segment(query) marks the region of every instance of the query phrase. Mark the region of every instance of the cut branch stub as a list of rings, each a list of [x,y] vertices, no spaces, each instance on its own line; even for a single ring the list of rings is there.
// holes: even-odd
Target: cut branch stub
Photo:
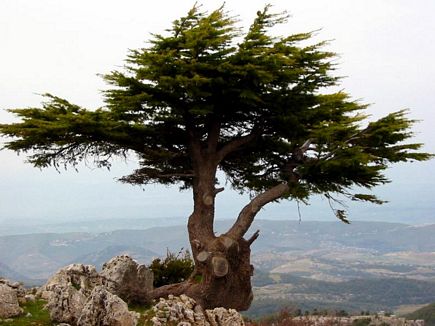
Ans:
[[[221,187],[222,188],[217,188],[214,190],[214,194],[216,195],[221,192],[225,190],[225,188]]]
[[[196,249],[200,250],[203,246],[199,240],[197,239],[193,239],[192,242],[192,246],[195,246]]]
[[[201,199],[203,199],[203,203],[207,206],[209,206],[213,205],[214,199],[214,197],[209,194],[204,194],[203,198]]]
[[[223,277],[227,275],[229,270],[229,264],[226,258],[217,256],[216,256],[212,258],[212,262],[213,272],[216,277]]]
[[[201,251],[197,256],[197,261],[201,263],[203,263],[209,258],[210,254],[209,252],[205,251]]]
[[[261,230],[257,230],[247,241],[249,245],[249,246],[258,238],[260,231]]]
[[[237,252],[239,251],[239,247],[238,242],[226,236],[222,236],[221,239],[221,241],[227,252],[231,249],[234,248],[236,248]]]

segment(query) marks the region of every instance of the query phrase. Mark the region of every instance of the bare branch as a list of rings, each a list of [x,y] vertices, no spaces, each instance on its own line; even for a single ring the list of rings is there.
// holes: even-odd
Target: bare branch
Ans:
[[[310,144],[311,146],[312,141],[313,140],[309,139],[307,140],[306,140],[302,146],[300,148],[301,152],[305,153],[309,148]]]
[[[225,188],[221,187],[222,188],[217,188],[214,190],[214,194],[216,195],[221,192],[225,190]]]
[[[261,230],[257,230],[247,241],[249,245],[249,246],[258,238],[260,231]]]
[[[240,239],[247,232],[253,221],[255,216],[262,207],[268,203],[278,199],[282,197],[289,189],[288,183],[281,183],[254,197],[241,211],[236,221],[229,231],[225,235],[233,239]]]

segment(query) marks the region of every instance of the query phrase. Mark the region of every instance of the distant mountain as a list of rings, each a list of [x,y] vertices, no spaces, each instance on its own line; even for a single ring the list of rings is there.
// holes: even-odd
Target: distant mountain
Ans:
[[[73,262],[92,263],[99,267],[106,261],[117,254],[128,253],[139,261],[149,263],[153,257],[164,256],[168,248],[176,252],[182,248],[187,248],[187,235],[185,227],[167,227],[142,230],[126,230],[109,232],[97,234],[85,233],[69,233],[57,234],[53,233],[6,236],[0,237],[0,261],[20,273],[22,278],[37,279],[46,279],[60,268]]]
[[[404,224],[373,222],[357,222],[347,225],[337,222],[309,222],[260,220],[253,223],[252,230],[260,229],[260,236],[253,246],[253,260],[257,268],[274,273],[285,273],[317,279],[341,281],[355,278],[398,277],[403,276],[420,279],[435,279],[435,242],[433,236],[435,232],[435,225],[417,227]],[[92,263],[99,266],[113,255],[127,252],[140,261],[149,263],[153,257],[165,255],[167,250],[176,251],[189,247],[186,226],[159,227],[142,230],[120,230],[95,234],[91,233],[54,233],[0,236],[0,261],[11,269],[30,279],[47,279],[54,271],[72,262]],[[221,232],[227,229],[232,221],[216,221],[216,231]]]
[[[0,262],[0,277],[6,278],[10,280],[16,281],[21,280],[19,281],[29,280],[23,275],[22,275],[16,271],[12,270],[10,267],[5,264]]]
[[[376,312],[381,310],[390,311],[401,305],[408,305],[423,304],[435,300],[435,282],[392,277],[375,279],[354,279],[349,281],[331,282],[296,276],[292,274],[270,274],[257,270],[253,278],[255,301],[252,308],[246,313],[252,317],[257,317],[278,311],[282,308],[290,306],[305,310],[321,309],[334,310],[345,310],[358,313],[362,310]]]
[[[341,307],[350,311],[367,310],[392,310],[400,305],[435,302],[435,225],[413,226],[397,223],[369,222],[355,222],[348,226],[338,222],[312,222],[256,220],[251,232],[260,229],[260,237],[254,242],[252,250],[252,262],[255,266],[254,279],[255,301],[253,307],[258,312],[272,312],[282,306],[293,304],[302,309]],[[34,280],[46,279],[60,268],[71,263],[93,264],[98,268],[115,255],[128,254],[142,263],[149,264],[153,258],[165,256],[168,250],[176,252],[189,247],[186,226],[182,225],[150,228],[139,230],[134,223],[127,226],[132,229],[106,232],[45,233],[7,236],[0,236],[0,275],[35,285]],[[216,221],[217,233],[225,231],[233,221]]]
[[[40,220],[0,219],[0,236],[29,234],[40,233],[66,233],[79,232],[98,233],[109,232],[121,229],[129,229],[142,230],[157,227],[163,227],[186,224],[186,218],[180,217],[168,217],[164,218],[121,218],[99,219],[79,219],[70,221],[58,222]]]
[[[141,247],[134,246],[118,245],[111,245],[98,252],[93,252],[76,258],[69,263],[79,263],[93,265],[99,268],[106,262],[112,258],[119,255],[127,254],[134,257],[138,262],[143,263],[149,263],[152,259],[160,256],[161,255],[152,251],[145,249]]]
[[[435,251],[435,241],[433,237],[435,233],[435,224],[420,226],[413,226],[405,224],[378,222],[354,222],[349,225],[339,222],[321,222],[305,221],[300,223],[297,221],[277,221],[259,220],[254,223],[253,229],[260,229],[261,236],[255,243],[256,248],[260,250],[264,249],[268,250],[273,247],[279,250],[290,249],[307,249],[318,248],[320,244],[360,248],[382,252],[417,251],[427,252]]]
[[[432,303],[416,311],[405,316],[408,319],[421,319],[425,320],[425,326],[435,326],[435,303]]]

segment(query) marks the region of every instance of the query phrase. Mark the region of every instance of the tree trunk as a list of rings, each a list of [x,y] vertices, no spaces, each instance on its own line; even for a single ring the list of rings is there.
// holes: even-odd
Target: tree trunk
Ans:
[[[152,295],[154,298],[166,296],[170,294],[178,295],[185,294],[195,299],[204,309],[208,309],[218,307],[233,308],[239,311],[247,310],[252,302],[253,296],[251,284],[251,277],[253,274],[253,267],[250,263],[250,242],[243,239],[236,241],[225,236],[221,236],[216,238],[210,243],[204,246],[200,252],[195,256],[196,268],[195,272],[190,279],[182,283],[170,285],[155,289]]]
[[[252,199],[250,203],[243,208],[234,224],[228,232],[216,238],[214,230],[215,196],[223,189],[215,189],[216,177],[216,172],[219,161],[226,152],[232,150],[231,146],[224,147],[220,155],[216,155],[216,139],[210,136],[208,149],[204,152],[198,142],[198,137],[192,134],[192,143],[190,148],[194,158],[193,163],[195,174],[193,181],[193,190],[194,210],[188,221],[188,229],[193,258],[195,263],[195,270],[191,277],[185,282],[165,286],[155,289],[151,295],[152,298],[164,297],[170,294],[176,295],[185,294],[193,298],[205,309],[219,307],[232,308],[241,311],[246,310],[250,307],[253,297],[251,282],[254,268],[250,263],[250,246],[257,237],[258,231],[249,241],[242,238],[252,223],[255,216],[262,206],[281,197],[289,189],[286,183],[279,184]],[[217,130],[214,134],[215,138],[219,135]]]
[[[195,266],[195,270],[190,279],[182,283],[165,286],[154,290],[152,296],[154,298],[165,296],[172,294],[176,295],[185,294],[193,298],[205,309],[219,307],[231,308],[241,311],[248,309],[253,299],[251,280],[254,269],[250,262],[250,245],[258,236],[258,231],[247,241],[243,237],[251,225],[255,216],[261,207],[274,200],[278,199],[288,191],[289,187],[286,183],[282,183],[253,198],[241,211],[236,221],[227,233],[216,237],[213,232],[214,206],[214,199],[216,192],[213,185],[212,191],[210,187],[205,190],[194,193],[195,205],[194,213],[190,216],[188,225],[189,235]]]
[[[195,299],[204,309],[219,307],[231,308],[239,310],[248,310],[253,298],[251,283],[251,277],[253,273],[253,267],[250,263],[250,242],[245,240],[241,237],[231,237],[224,235],[216,237],[213,230],[215,206],[215,196],[222,189],[215,189],[215,170],[211,169],[208,173],[204,173],[194,186],[194,211],[189,218],[188,225],[189,236],[195,267],[194,272],[188,280],[182,283],[165,286],[154,290],[152,296],[156,298],[172,294],[176,295],[185,294]]]

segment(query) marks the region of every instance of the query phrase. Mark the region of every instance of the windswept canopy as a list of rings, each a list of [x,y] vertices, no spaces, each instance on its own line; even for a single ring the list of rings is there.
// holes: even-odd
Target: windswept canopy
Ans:
[[[162,183],[166,184],[181,183],[185,187],[191,187],[194,177],[201,173],[201,158],[214,164],[222,171],[236,190],[260,193],[284,182],[290,186],[284,197],[303,200],[313,193],[342,193],[356,200],[379,201],[375,196],[350,193],[354,186],[369,188],[387,182],[383,172],[389,163],[429,159],[429,154],[416,152],[422,145],[404,142],[411,136],[409,129],[414,121],[408,119],[404,111],[395,112],[377,121],[366,123],[365,105],[353,100],[344,92],[329,91],[340,82],[333,74],[334,53],[323,50],[325,43],[309,44],[312,34],[306,33],[280,37],[271,36],[270,29],[286,21],[286,14],[272,14],[268,5],[260,12],[245,35],[237,25],[237,21],[222,8],[210,13],[204,12],[196,5],[186,16],[176,21],[166,33],[153,35],[148,47],[130,52],[123,71],[114,71],[103,77],[113,88],[105,91],[105,107],[97,110],[88,110],[48,94],[42,107],[10,110],[22,118],[21,122],[0,126],[0,133],[14,138],[4,146],[11,150],[28,152],[30,162],[39,167],[75,164],[91,157],[98,166],[108,166],[112,156],[133,152],[138,156],[140,167],[122,180],[131,184]]]

